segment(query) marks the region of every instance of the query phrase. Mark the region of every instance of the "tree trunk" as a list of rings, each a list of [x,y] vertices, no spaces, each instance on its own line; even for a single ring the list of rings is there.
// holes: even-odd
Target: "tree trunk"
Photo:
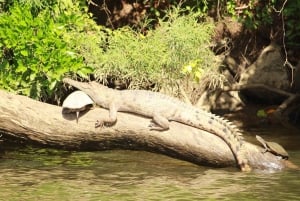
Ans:
[[[0,130],[3,134],[2,138],[16,137],[17,139],[24,140],[28,143],[37,143],[48,146],[65,149],[90,150],[125,149],[140,150],[144,150],[163,154],[195,163],[201,165],[220,167],[236,166],[236,162],[231,151],[225,142],[221,139],[213,134],[182,124],[174,122],[170,122],[170,129],[164,132],[154,131],[150,131],[148,127],[151,120],[137,115],[118,112],[118,122],[111,127],[95,128],[95,121],[102,115],[108,115],[108,111],[99,107],[81,114],[78,123],[76,123],[76,114],[62,114],[62,109],[61,107],[39,102],[23,96],[11,94],[0,90]],[[279,170],[289,166],[287,160],[281,160],[269,153],[262,154],[262,149],[247,142],[245,148],[249,163],[252,168],[265,169],[272,169]]]

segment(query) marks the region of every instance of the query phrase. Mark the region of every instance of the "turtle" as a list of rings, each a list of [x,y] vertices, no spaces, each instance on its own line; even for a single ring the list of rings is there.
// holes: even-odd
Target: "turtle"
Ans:
[[[273,154],[279,156],[283,158],[281,159],[288,159],[289,156],[287,152],[282,146],[275,142],[272,142],[266,141],[261,137],[260,136],[256,135],[256,139],[262,144],[265,149],[263,153],[264,153],[268,151]]]
[[[62,105],[62,112],[63,114],[76,112],[76,121],[78,124],[79,113],[92,107],[93,107],[94,103],[94,102],[87,94],[82,91],[78,90],[79,91],[75,91],[68,95],[66,99],[64,101]]]

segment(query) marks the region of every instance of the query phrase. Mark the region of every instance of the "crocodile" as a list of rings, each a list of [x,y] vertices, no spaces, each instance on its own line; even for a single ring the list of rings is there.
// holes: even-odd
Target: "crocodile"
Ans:
[[[105,108],[109,110],[109,116],[96,121],[95,127],[106,125],[114,125],[117,121],[117,111],[133,113],[152,118],[152,122],[149,126],[151,130],[156,130],[163,131],[169,129],[169,121],[174,121],[194,127],[209,132],[218,136],[225,141],[230,148],[238,164],[239,168],[243,171],[250,171],[251,168],[245,155],[244,146],[244,139],[239,129],[238,129],[229,121],[217,115],[205,111],[183,102],[176,98],[165,95],[161,93],[144,90],[116,90],[107,87],[94,81],[90,82],[80,82],[64,77],[63,82],[68,84],[81,90],[88,94],[98,106]]]

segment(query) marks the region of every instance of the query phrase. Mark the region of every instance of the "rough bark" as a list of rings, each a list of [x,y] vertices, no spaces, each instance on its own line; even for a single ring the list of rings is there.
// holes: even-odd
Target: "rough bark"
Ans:
[[[132,114],[124,113],[118,113],[118,120],[116,124],[110,127],[96,128],[94,126],[96,119],[102,115],[109,115],[106,109],[96,108],[81,115],[77,124],[75,114],[62,114],[62,109],[61,107],[39,102],[23,96],[11,94],[0,90],[0,130],[3,134],[2,138],[13,136],[21,140],[25,140],[29,143],[33,142],[48,146],[66,149],[89,150],[124,149],[144,150],[164,154],[201,165],[220,167],[237,166],[234,157],[226,143],[218,137],[210,133],[175,122],[171,122],[170,130],[162,132],[156,131],[150,131],[148,127],[150,120],[146,118]],[[288,166],[286,160],[281,160],[269,153],[262,154],[262,148],[246,142],[245,150],[250,164],[253,168],[264,169],[273,169],[278,170],[283,169]]]

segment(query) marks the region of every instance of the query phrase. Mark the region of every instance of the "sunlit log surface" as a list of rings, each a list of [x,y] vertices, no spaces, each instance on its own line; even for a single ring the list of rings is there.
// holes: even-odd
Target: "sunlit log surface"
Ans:
[[[95,121],[102,115],[108,115],[108,111],[100,108],[96,108],[85,113],[80,116],[78,124],[76,122],[76,114],[62,114],[62,108],[60,107],[36,101],[24,96],[16,95],[0,90],[0,130],[3,134],[2,139],[13,137],[29,143],[37,143],[43,145],[64,149],[83,150],[97,150],[120,149],[144,150],[163,154],[197,164],[215,167],[227,167],[232,166],[236,167],[236,162],[231,151],[225,142],[221,139],[213,134],[175,122],[171,122],[169,130],[164,132],[154,131],[150,131],[148,127],[150,119],[132,114],[122,113],[118,113],[118,121],[113,127],[95,128]],[[246,142],[245,148],[250,166],[254,169],[279,170],[294,166],[288,161],[282,160],[270,153],[262,154],[262,148]]]

